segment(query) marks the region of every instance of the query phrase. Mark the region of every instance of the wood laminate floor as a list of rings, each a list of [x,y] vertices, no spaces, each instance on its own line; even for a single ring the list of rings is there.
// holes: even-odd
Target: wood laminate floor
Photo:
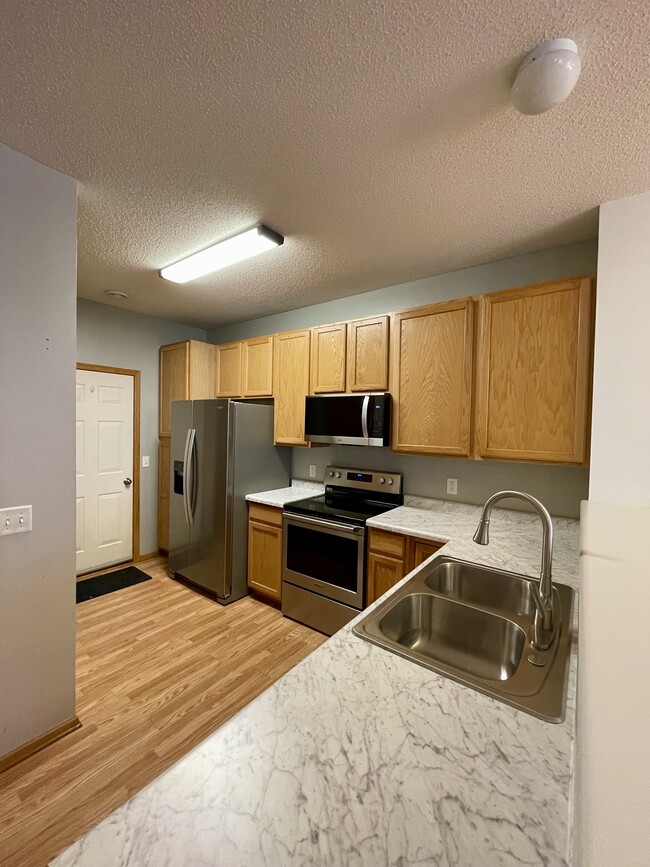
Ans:
[[[77,711],[82,727],[0,775],[0,866],[5,867],[41,867],[198,744],[324,641],[322,635],[282,617],[280,611],[250,596],[226,607],[167,576],[166,561],[159,559],[137,564],[154,579],[77,605]]]

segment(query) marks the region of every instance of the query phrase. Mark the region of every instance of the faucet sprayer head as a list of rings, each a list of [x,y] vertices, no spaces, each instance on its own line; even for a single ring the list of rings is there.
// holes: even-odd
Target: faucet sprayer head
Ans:
[[[481,518],[478,526],[473,538],[474,542],[481,545],[488,545],[489,541],[489,520]]]

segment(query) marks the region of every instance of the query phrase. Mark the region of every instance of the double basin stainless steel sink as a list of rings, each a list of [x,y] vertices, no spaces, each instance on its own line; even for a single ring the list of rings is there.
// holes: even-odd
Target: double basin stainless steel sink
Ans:
[[[553,590],[557,624],[555,638],[547,650],[535,649],[530,642],[535,609],[533,578],[442,556],[433,561],[356,625],[352,631],[363,639],[542,719],[556,723],[564,720],[574,590],[556,582]]]

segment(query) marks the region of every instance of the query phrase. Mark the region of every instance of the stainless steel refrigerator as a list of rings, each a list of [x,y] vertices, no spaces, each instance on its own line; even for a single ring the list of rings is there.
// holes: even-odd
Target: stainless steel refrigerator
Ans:
[[[273,446],[273,405],[215,399],[211,400],[177,401],[172,402],[169,558],[170,571],[213,593],[223,605],[247,595],[247,512],[245,494],[287,486],[290,482],[290,452],[288,448]]]

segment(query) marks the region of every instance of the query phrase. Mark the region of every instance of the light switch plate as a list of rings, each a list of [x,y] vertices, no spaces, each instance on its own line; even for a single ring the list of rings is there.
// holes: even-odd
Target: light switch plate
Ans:
[[[150,465],[150,460],[149,456],[143,456],[142,459],[142,467],[147,469]]]
[[[309,474],[310,478],[315,478],[316,476],[316,465],[310,464],[309,467]]]
[[[4,508],[0,508],[0,536],[29,532],[32,530],[32,505],[25,506]]]

